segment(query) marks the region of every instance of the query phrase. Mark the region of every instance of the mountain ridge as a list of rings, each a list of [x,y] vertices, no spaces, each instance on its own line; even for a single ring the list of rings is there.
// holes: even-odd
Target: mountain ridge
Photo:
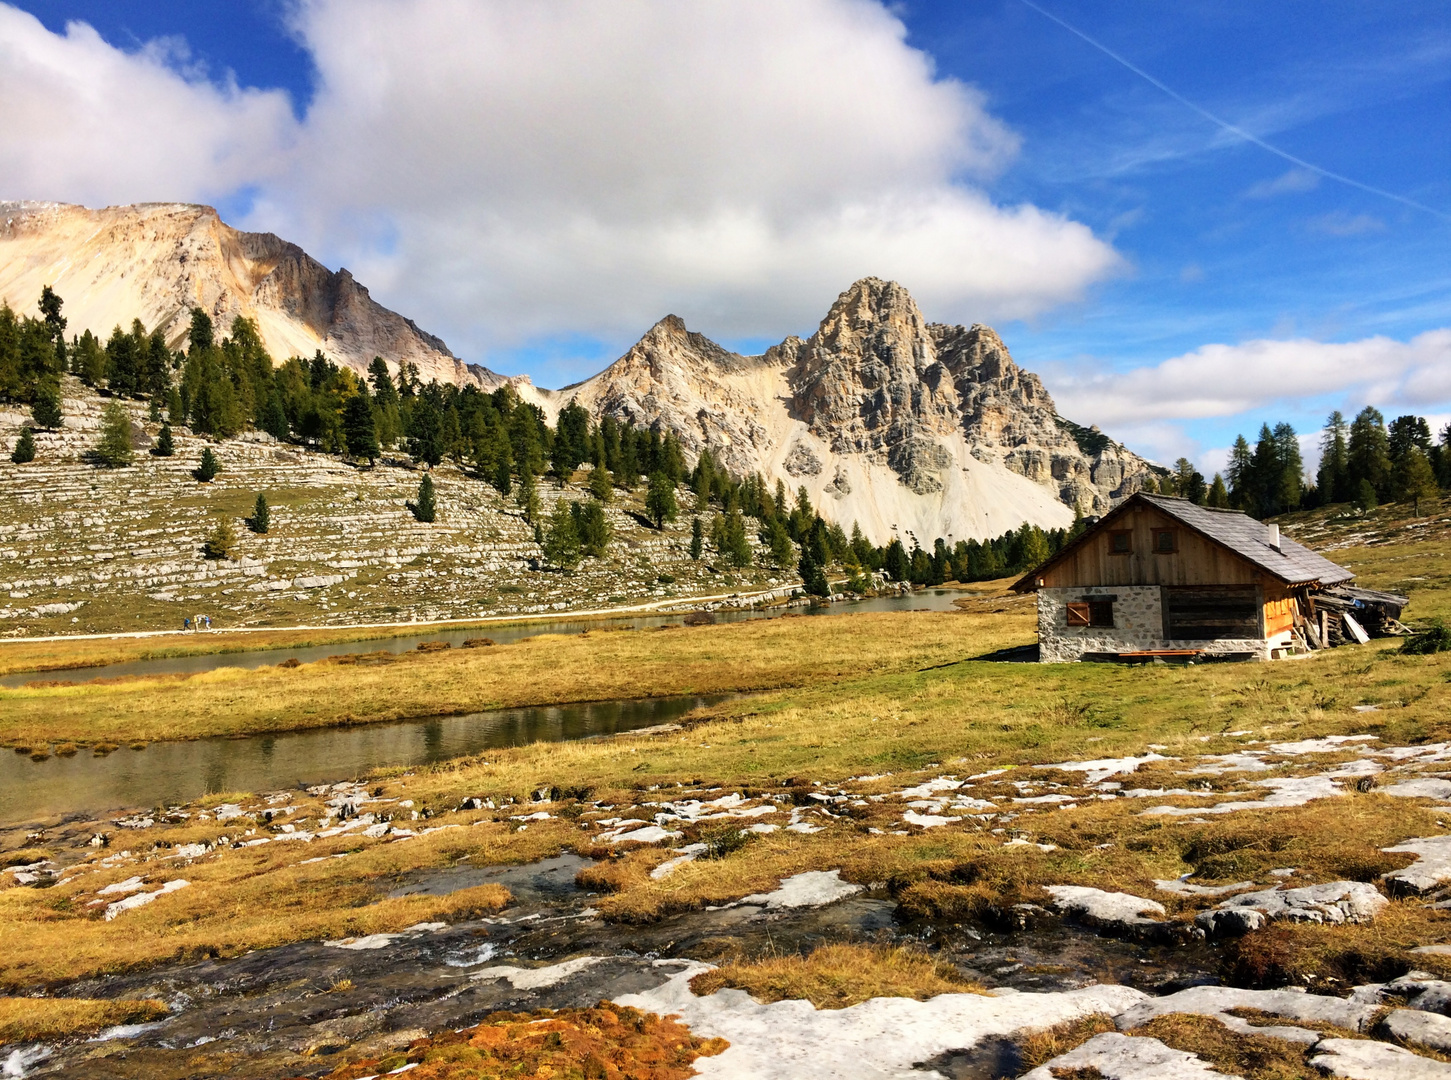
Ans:
[[[552,418],[572,400],[601,416],[675,432],[691,461],[706,449],[731,472],[805,488],[824,514],[848,526],[855,520],[872,539],[986,538],[1028,522],[1051,529],[1071,523],[1075,512],[1100,513],[1141,485],[1152,466],[1116,442],[1059,416],[1039,378],[1017,366],[999,335],[988,326],[929,323],[902,285],[868,276],[841,293],[810,337],[789,336],[759,355],[745,356],[722,347],[671,313],[658,321],[623,355],[594,376],[558,390],[538,389],[526,376],[506,376],[456,357],[442,340],[376,302],[347,269],[329,270],[299,247],[274,235],[233,230],[210,206],[161,202],[93,210],[64,203],[0,203],[0,297],[18,310],[30,309],[44,284],[63,295],[72,333],[86,328],[103,337],[136,315],[175,346],[185,340],[190,308],[201,305],[224,331],[237,314],[253,318],[273,359],[322,351],[361,374],[375,355],[418,366],[421,377],[491,391],[507,384]]]

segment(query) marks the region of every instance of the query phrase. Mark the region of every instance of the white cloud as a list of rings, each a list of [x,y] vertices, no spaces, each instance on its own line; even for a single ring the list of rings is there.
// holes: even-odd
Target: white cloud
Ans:
[[[278,91],[242,90],[228,80],[217,84],[188,69],[185,49],[173,40],[159,41],[131,54],[110,46],[87,23],[69,23],[64,34],[52,34],[32,15],[0,3],[0,198],[106,203],[218,197],[277,171],[294,127],[288,96]]]
[[[935,74],[930,56],[907,45],[904,25],[877,0],[539,0],[301,0],[293,28],[315,60],[317,92],[304,120],[294,124],[281,94],[244,91],[180,74],[162,48],[122,53],[79,24],[52,36],[31,18],[0,4],[0,103],[7,118],[35,109],[24,131],[0,133],[0,188],[35,197],[101,202],[221,196],[245,186],[257,194],[250,222],[296,240],[333,265],[344,263],[384,301],[444,336],[471,360],[490,347],[570,333],[629,339],[670,310],[717,336],[773,336],[813,326],[837,292],[866,273],[896,278],[914,292],[934,319],[1025,318],[1075,298],[1121,265],[1114,249],[1083,225],[1035,207],[994,205],[982,185],[1012,160],[1019,143],[973,87]]]
[[[1307,224],[1310,231],[1334,237],[1347,237],[1385,231],[1386,225],[1380,218],[1364,213],[1352,215],[1342,211],[1336,211],[1312,218]]]
[[[1255,340],[1236,345],[1212,344],[1149,367],[1058,379],[1051,390],[1064,415],[1091,416],[1102,426],[1150,424],[1178,420],[1224,417],[1327,394],[1342,394],[1357,401],[1409,406],[1436,404],[1451,400],[1451,327],[1424,332],[1406,343],[1381,336],[1345,343],[1326,343],[1309,340]]]

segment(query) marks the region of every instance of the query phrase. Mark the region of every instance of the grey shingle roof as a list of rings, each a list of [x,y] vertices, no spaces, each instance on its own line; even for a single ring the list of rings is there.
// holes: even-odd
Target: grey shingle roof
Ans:
[[[1353,573],[1292,540],[1280,532],[1280,550],[1270,547],[1270,527],[1240,511],[1215,509],[1199,506],[1183,498],[1138,493],[1134,498],[1142,500],[1243,557],[1288,584],[1316,583],[1330,585],[1354,579]]]
[[[1353,573],[1290,539],[1280,532],[1280,550],[1270,547],[1270,527],[1240,511],[1215,509],[1196,505],[1187,499],[1138,492],[1112,510],[1056,555],[1015,582],[1011,589],[1021,592],[1033,590],[1035,581],[1042,572],[1137,501],[1150,505],[1211,540],[1219,544],[1290,585],[1318,584],[1328,586],[1353,580]]]

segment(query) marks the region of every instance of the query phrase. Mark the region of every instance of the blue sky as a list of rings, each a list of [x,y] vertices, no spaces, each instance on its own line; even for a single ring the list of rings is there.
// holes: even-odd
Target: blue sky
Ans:
[[[1211,467],[1235,433],[1281,418],[1312,432],[1331,408],[1381,407],[1451,419],[1451,17],[1445,3],[1097,3],[1080,0],[873,4],[864,0],[742,5],[728,18],[697,5],[561,3],[548,19],[511,19],[494,3],[236,0],[134,4],[21,0],[41,28],[0,18],[0,44],[58,69],[84,103],[91,71],[115,61],[117,86],[156,85],[110,123],[190,147],[119,177],[83,148],[0,134],[0,196],[106,202],[177,198],[213,201],[234,224],[278,230],[333,266],[347,264],[379,299],[439,333],[465,358],[556,386],[592,374],[666,312],[743,351],[811,330],[837,292],[862,272],[897,277],[917,295],[929,320],[991,322],[1023,366],[1040,374],[1065,412],[1165,461],[1182,452]],[[1315,168],[1309,170],[1205,117],[1204,112]],[[92,25],[98,41],[67,27],[75,19]]]

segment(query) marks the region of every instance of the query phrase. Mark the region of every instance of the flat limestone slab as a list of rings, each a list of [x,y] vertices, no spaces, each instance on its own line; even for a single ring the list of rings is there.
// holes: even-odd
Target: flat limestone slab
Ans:
[[[1053,1080],[1069,1069],[1095,1069],[1104,1080],[1211,1080],[1241,1075],[1221,1073],[1193,1054],[1172,1049],[1155,1038],[1128,1036],[1111,1032],[1097,1035],[1077,1048],[1025,1074],[1020,1080]]]
[[[1421,1044],[1443,1052],[1451,1048],[1451,1019],[1433,1012],[1428,1012],[1413,1008],[1394,1010],[1384,1021],[1385,1030],[1397,1039]]]
[[[1418,894],[1430,891],[1437,886],[1451,880],[1451,835],[1411,839],[1399,845],[1382,849],[1385,853],[1411,853],[1419,856],[1418,861],[1406,868],[1383,876],[1389,888],[1400,892]]]
[[[1327,1039],[1320,1042],[1310,1063],[1332,1076],[1358,1080],[1451,1080],[1451,1065],[1418,1055],[1410,1051],[1390,1044],[1364,1040]]]
[[[1199,985],[1162,997],[1148,998],[1115,1017],[1115,1023],[1122,1030],[1134,1029],[1164,1014],[1183,1013],[1212,1017],[1237,1033],[1265,1035],[1310,1044],[1320,1039],[1315,1030],[1289,1025],[1278,1027],[1255,1027],[1244,1020],[1229,1014],[1228,1010],[1239,1008],[1255,1009],[1288,1020],[1327,1024],[1362,1032],[1371,1024],[1379,1009],[1378,1004],[1284,990],[1255,990]]]

